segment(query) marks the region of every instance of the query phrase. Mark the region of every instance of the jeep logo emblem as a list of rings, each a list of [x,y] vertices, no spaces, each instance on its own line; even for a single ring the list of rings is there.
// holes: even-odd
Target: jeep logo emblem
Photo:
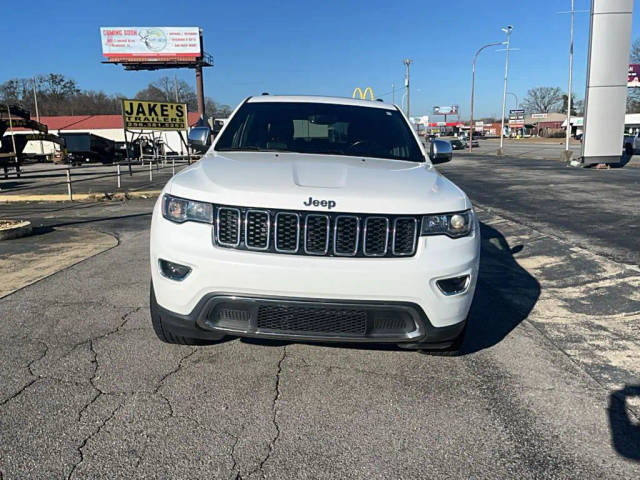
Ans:
[[[318,206],[322,207],[326,207],[330,210],[336,206],[336,202],[332,200],[320,200],[314,199],[310,196],[308,200],[302,203],[306,206],[311,206],[318,207]]]

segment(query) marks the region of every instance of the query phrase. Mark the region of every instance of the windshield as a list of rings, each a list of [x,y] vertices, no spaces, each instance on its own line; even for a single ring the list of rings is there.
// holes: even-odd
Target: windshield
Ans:
[[[375,157],[419,162],[423,162],[424,158],[413,134],[399,111],[380,108],[317,103],[258,102],[254,103],[248,102],[243,105],[233,117],[215,147],[215,151],[279,151],[304,153]]]

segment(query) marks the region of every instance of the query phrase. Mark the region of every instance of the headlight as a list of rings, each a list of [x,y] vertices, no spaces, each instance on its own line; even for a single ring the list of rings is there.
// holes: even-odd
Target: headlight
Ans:
[[[212,223],[213,219],[213,206],[208,203],[193,201],[175,197],[165,194],[163,200],[163,217],[173,222],[182,223],[188,221],[192,221],[208,223]]]
[[[446,235],[453,238],[457,238],[469,235],[472,231],[473,217],[472,209],[467,211],[453,213],[432,215],[427,215],[422,218],[421,235]]]

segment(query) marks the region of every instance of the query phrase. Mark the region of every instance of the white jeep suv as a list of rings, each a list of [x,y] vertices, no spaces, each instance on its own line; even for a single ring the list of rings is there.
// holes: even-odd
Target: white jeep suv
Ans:
[[[203,159],[175,175],[166,185],[154,208],[151,230],[150,253],[152,280],[150,298],[152,324],[158,337],[165,342],[187,344],[219,340],[226,335],[302,341],[377,342],[436,352],[456,351],[462,340],[478,274],[480,231],[469,199],[460,189],[436,171],[410,123],[396,106],[374,101],[322,97],[266,95],[248,98],[237,108]]]

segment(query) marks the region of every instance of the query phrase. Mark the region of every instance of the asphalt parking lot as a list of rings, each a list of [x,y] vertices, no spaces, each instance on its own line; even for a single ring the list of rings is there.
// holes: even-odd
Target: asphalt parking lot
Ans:
[[[460,155],[438,168],[472,197],[482,224],[483,243],[480,279],[462,356],[452,358],[433,357],[389,347],[279,343],[229,338],[210,346],[188,347],[160,344],[150,326],[148,304],[148,230],[152,200],[78,204],[2,204],[2,216],[31,217],[40,234],[0,246],[0,259],[47,243],[54,232],[97,231],[115,238],[117,245],[0,299],[0,473],[0,479],[150,478],[571,478],[628,479],[640,477],[640,268],[640,202],[640,169],[602,171],[573,169],[554,161]]]

